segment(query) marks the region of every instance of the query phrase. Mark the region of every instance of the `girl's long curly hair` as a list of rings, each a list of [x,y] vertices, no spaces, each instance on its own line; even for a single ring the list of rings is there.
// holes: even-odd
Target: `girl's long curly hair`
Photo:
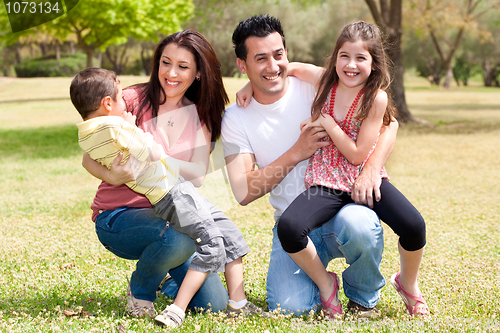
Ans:
[[[387,91],[391,81],[388,63],[384,48],[380,31],[377,26],[360,21],[346,25],[340,32],[333,52],[327,63],[326,70],[322,76],[319,83],[319,90],[313,103],[311,113],[313,120],[318,118],[332,88],[339,80],[336,70],[336,61],[338,56],[338,52],[345,42],[353,42],[362,41],[366,49],[370,54],[372,58],[372,71],[365,84],[365,90],[356,119],[361,121],[367,117],[376,96],[379,90]],[[394,106],[392,100],[389,95],[389,101],[383,119],[384,125],[388,125],[395,116],[397,111]]]

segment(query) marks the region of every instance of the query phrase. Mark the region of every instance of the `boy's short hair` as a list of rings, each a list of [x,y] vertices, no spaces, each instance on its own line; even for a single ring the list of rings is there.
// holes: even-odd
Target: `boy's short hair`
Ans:
[[[232,40],[235,50],[236,57],[245,61],[248,53],[245,42],[248,37],[265,37],[277,31],[281,36],[284,48],[286,48],[284,33],[279,19],[266,14],[264,15],[259,15],[253,16],[239,23],[232,36]]]
[[[118,85],[119,81],[115,73],[112,71],[100,68],[88,68],[79,72],[73,79],[70,86],[70,96],[73,104],[85,121],[91,113],[99,109],[101,101],[105,97],[109,96],[116,101],[118,90]]]

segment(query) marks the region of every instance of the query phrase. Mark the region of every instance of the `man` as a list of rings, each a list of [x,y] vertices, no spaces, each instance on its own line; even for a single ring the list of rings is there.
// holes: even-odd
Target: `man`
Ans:
[[[288,60],[284,35],[279,20],[267,15],[251,17],[238,25],[233,35],[238,67],[243,74],[247,74],[255,94],[246,109],[234,104],[227,108],[223,119],[222,134],[229,177],[233,193],[240,204],[245,205],[270,192],[270,202],[275,209],[275,220],[279,220],[280,215],[295,198],[304,191],[304,176],[308,158],[319,148],[329,143],[317,141],[328,134],[316,128],[300,133],[299,123],[309,117],[316,89],[309,84],[287,75]],[[344,293],[349,299],[348,310],[362,317],[375,317],[379,313],[376,307],[381,289],[386,283],[379,269],[383,248],[383,230],[375,213],[366,206],[350,204],[343,208],[337,215],[324,225],[310,232],[309,236],[316,247],[318,255],[325,266],[334,258],[345,258],[349,266],[342,274]],[[318,308],[320,301],[318,290],[312,280],[302,271],[282,248],[276,232],[276,225],[273,229],[273,241],[267,279],[267,299],[270,310],[279,309],[296,314],[301,314]],[[374,192],[375,199],[379,199],[380,171],[393,148],[397,129],[396,125],[382,131],[377,147],[367,163],[353,190],[353,200],[357,203],[372,205]]]

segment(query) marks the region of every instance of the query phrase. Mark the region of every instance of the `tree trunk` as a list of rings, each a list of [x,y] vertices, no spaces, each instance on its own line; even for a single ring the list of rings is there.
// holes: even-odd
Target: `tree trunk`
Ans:
[[[401,41],[402,33],[402,0],[394,0],[390,1],[390,7],[386,0],[380,0],[380,11],[374,0],[365,0],[369,8],[376,23],[385,35],[390,46],[387,51],[387,55],[393,66],[392,76],[393,80],[390,86],[390,92],[394,101],[395,106],[398,111],[397,119],[402,123],[416,121],[407,108],[403,79],[404,69],[402,63]]]
[[[451,85],[451,81],[453,77],[453,74],[451,66],[449,66],[446,72],[445,81],[443,85],[443,86],[445,89],[449,89]]]
[[[151,57],[147,55],[148,51],[148,50],[144,43],[141,43],[141,54],[140,52],[141,57],[141,61],[143,68],[144,71],[146,75],[149,75],[151,71],[152,67],[151,66]]]
[[[16,42],[15,49],[15,56],[16,62],[17,64],[21,63],[22,59],[21,52],[21,47],[19,42]]]
[[[483,63],[484,77],[484,85],[487,87],[491,87],[492,85],[492,75],[494,71],[489,60],[487,60]]]
[[[387,50],[387,55],[392,62],[393,67],[392,76],[393,81],[391,82],[390,91],[392,97],[396,108],[398,112],[397,117],[398,121],[404,123],[411,122],[415,120],[408,109],[406,101],[404,86],[404,68],[402,64],[401,43],[401,36],[399,33],[398,35],[394,35],[388,38],[391,48]]]
[[[55,42],[55,48],[56,60],[59,61],[61,57],[61,46],[59,41],[57,39]]]
[[[94,49],[88,48],[85,53],[86,53],[87,57],[87,65],[86,63],[87,68],[95,67],[93,65]]]
[[[43,56],[45,57],[47,54],[47,44],[44,42],[40,42],[39,45],[42,55]]]
[[[97,63],[96,67],[101,68],[102,66],[102,52],[100,51],[98,51],[97,58]]]

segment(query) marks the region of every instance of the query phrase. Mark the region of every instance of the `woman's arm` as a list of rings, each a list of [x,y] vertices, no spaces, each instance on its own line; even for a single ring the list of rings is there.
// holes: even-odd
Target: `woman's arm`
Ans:
[[[186,180],[191,182],[195,187],[199,187],[202,185],[208,169],[210,151],[211,133],[205,125],[197,131],[196,141],[192,158],[189,162],[180,160],[176,160],[179,166],[180,175]]]
[[[362,121],[361,127],[356,141],[352,140],[340,127],[332,117],[326,114],[321,114],[319,118],[313,122],[309,119],[303,122],[301,125],[302,130],[307,129],[308,127],[320,125],[325,129],[336,146],[345,158],[354,165],[358,165],[365,160],[377,139],[383,122],[383,118],[387,105],[387,94],[381,90],[375,98],[373,105],[367,118]]]
[[[112,185],[121,185],[127,182],[135,180],[134,172],[135,164],[132,158],[129,158],[125,164],[121,165],[122,154],[119,154],[115,159],[111,165],[111,168],[109,169],[92,159],[87,153],[83,153],[82,165],[91,175]]]

